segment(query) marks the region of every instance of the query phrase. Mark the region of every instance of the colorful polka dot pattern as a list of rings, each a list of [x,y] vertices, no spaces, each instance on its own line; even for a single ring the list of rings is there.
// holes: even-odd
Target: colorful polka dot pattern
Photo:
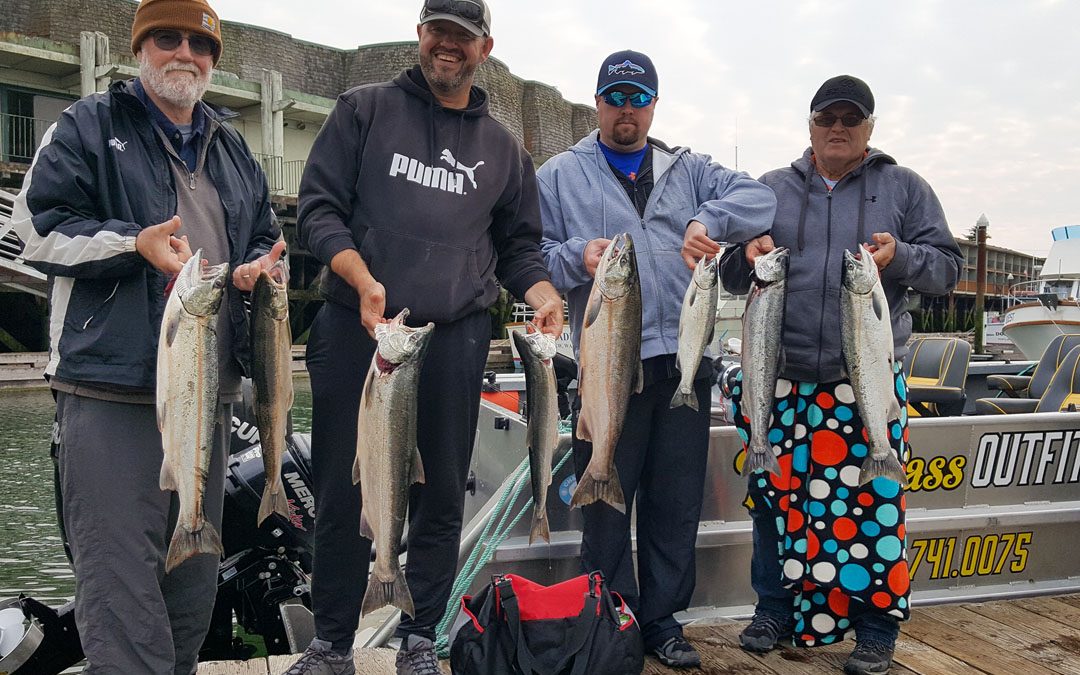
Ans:
[[[777,388],[769,438],[777,455],[782,475],[756,473],[748,478],[748,502],[764,505],[774,511],[781,540],[779,552],[784,585],[794,590],[795,642],[802,646],[833,643],[843,638],[857,612],[884,611],[904,621],[909,617],[909,580],[906,547],[904,492],[895,481],[879,477],[864,487],[858,486],[859,470],[868,451],[865,432],[849,381],[825,384],[801,383],[780,379]],[[897,368],[895,393],[902,412],[900,421],[891,422],[890,439],[901,460],[907,459],[906,382]],[[749,435],[749,421],[740,410],[741,385],[735,388],[733,414],[744,446]]]

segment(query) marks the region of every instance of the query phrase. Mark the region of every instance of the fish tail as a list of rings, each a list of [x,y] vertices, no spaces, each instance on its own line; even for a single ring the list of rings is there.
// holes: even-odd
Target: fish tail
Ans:
[[[894,453],[890,452],[882,459],[873,458],[872,454],[865,459],[860,470],[859,485],[864,485],[879,477],[884,477],[895,481],[906,489],[907,483],[905,471]]]
[[[593,474],[586,470],[576,488],[571,501],[571,507],[588,505],[598,501],[606,502],[621,513],[626,513],[625,501],[616,469],[612,466],[610,475],[604,480],[596,478]]]
[[[194,531],[189,531],[178,525],[174,530],[167,555],[166,562],[166,573],[170,572],[182,563],[188,559],[202,553],[216,555],[220,557],[222,553],[222,543],[219,535],[211,523],[204,520],[202,527]]]
[[[699,410],[698,402],[696,394],[693,390],[686,392],[680,390],[675,393],[670,404],[670,408],[674,408],[686,405],[695,411]]]
[[[371,612],[385,606],[390,605],[396,607],[411,617],[415,617],[415,610],[414,603],[403,573],[398,569],[393,579],[389,581],[376,580],[373,576],[370,580],[362,602],[362,613],[365,617]]]
[[[781,473],[779,464],[771,448],[767,448],[762,451],[751,449],[747,453],[742,471],[743,476],[748,476],[756,472],[765,471],[773,473],[780,477]]]
[[[550,531],[546,511],[534,506],[534,512],[532,525],[529,538],[529,544],[532,545],[537,538],[542,538],[550,544]]]
[[[262,496],[258,515],[257,524],[261,525],[267,517],[273,513],[277,513],[286,519],[290,519],[290,514],[288,501],[283,490],[278,486],[276,490],[273,490],[271,485],[268,481]]]

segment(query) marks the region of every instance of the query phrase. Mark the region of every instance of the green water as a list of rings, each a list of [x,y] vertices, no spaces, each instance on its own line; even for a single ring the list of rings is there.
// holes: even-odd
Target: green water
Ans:
[[[53,464],[49,454],[54,404],[49,390],[0,391],[0,525],[0,599],[24,593],[55,607],[74,597],[74,577],[65,555],[56,520],[53,486]],[[295,380],[295,400],[293,412],[294,432],[310,432],[311,395],[309,379],[302,377]]]

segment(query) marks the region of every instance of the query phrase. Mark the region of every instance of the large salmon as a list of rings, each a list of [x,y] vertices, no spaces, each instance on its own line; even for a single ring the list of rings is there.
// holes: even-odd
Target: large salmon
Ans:
[[[409,309],[404,309],[393,320],[376,328],[377,346],[364,383],[359,411],[356,458],[353,469],[353,482],[361,485],[362,497],[361,534],[374,542],[376,557],[362,605],[363,615],[386,605],[393,605],[411,616],[415,615],[414,603],[399,562],[411,484],[424,482],[424,470],[417,444],[417,395],[421,367],[434,327],[432,322],[421,328],[411,328],[403,324]]]
[[[259,526],[271,513],[276,512],[287,520],[290,516],[288,501],[282,486],[281,463],[286,441],[288,416],[294,397],[291,364],[291,350],[292,344],[287,291],[288,276],[283,259],[269,270],[261,271],[253,289],[251,300],[252,383],[254,392],[254,413],[258,429],[265,474],[265,484],[257,519]]]
[[[527,407],[527,441],[534,506],[534,513],[529,543],[533,543],[539,536],[550,543],[550,532],[546,508],[546,499],[552,479],[551,472],[552,461],[559,442],[559,416],[556,379],[552,359],[556,352],[556,340],[541,332],[527,334],[512,332],[512,338],[523,363],[526,381]]]
[[[717,272],[718,255],[707,261],[703,256],[698,262],[686,291],[680,313],[677,358],[676,364],[680,372],[680,384],[671,402],[671,408],[685,405],[698,412],[699,405],[694,388],[694,379],[704,353],[713,336],[715,325],[719,288]]]
[[[890,311],[872,255],[863,248],[858,257],[849,251],[844,251],[843,290],[841,295],[842,353],[856,404],[866,430],[869,446],[868,454],[861,468],[859,483],[863,485],[878,477],[885,477],[896,481],[906,488],[906,475],[889,440],[889,422],[900,418],[901,410],[895,395],[894,374],[894,347]]]
[[[643,380],[641,354],[642,304],[635,249],[630,235],[625,233],[616,236],[605,250],[598,265],[591,293],[587,303],[580,340],[579,394],[581,403],[575,434],[578,438],[592,443],[592,456],[571,499],[571,506],[581,506],[602,500],[625,514],[626,507],[622,489],[614,462],[615,448],[622,430],[630,394],[642,392]]]
[[[780,364],[781,336],[784,314],[788,253],[786,248],[780,247],[755,259],[753,276],[754,284],[747,298],[742,327],[742,406],[750,423],[750,438],[742,474],[746,475],[765,470],[780,475],[780,468],[768,437]]]
[[[200,553],[220,555],[222,551],[220,536],[204,516],[203,501],[219,407],[217,328],[218,314],[228,274],[228,263],[203,268],[201,248],[187,261],[176,279],[165,307],[158,348],[156,393],[157,417],[164,454],[160,477],[160,489],[177,492],[180,504],[179,515],[166,557],[166,572],[170,572],[183,561]]]

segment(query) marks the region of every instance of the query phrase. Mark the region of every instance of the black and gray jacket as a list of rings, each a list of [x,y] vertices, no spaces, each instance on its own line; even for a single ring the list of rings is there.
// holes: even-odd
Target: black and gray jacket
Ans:
[[[840,298],[844,249],[857,251],[861,243],[869,242],[873,233],[888,232],[897,240],[895,256],[880,276],[890,306],[896,359],[902,359],[907,353],[906,345],[911,333],[911,318],[906,308],[905,295],[908,288],[930,295],[945,295],[955,287],[964,257],[949,230],[941,204],[927,182],[910,169],[898,166],[893,158],[872,147],[861,165],[841,179],[830,192],[814,168],[809,147],[791,166],[766,173],[760,180],[773,189],[779,203],[770,235],[776,245],[790,248],[784,326],[782,376],[796,381],[831,382],[845,377],[841,353]],[[744,294],[749,288],[749,267],[740,247],[727,255],[721,274],[727,291]]]
[[[157,348],[167,279],[135,251],[135,238],[143,227],[162,223],[177,213],[176,189],[169,160],[145,106],[134,94],[133,81],[114,83],[108,91],[83,98],[70,106],[45,134],[12,212],[14,229],[25,244],[23,255],[28,264],[50,276],[50,360],[45,374],[76,383],[95,383],[148,391],[155,387]],[[266,178],[240,134],[225,122],[235,114],[202,103],[211,134],[204,164],[222,200],[230,248],[230,264],[234,267],[268,252],[281,233],[269,203]],[[249,353],[246,310],[238,295],[229,302],[234,338],[233,353],[246,373]],[[239,294],[230,283],[228,293]]]
[[[417,66],[389,82],[357,87],[341,95],[312,148],[299,192],[298,229],[301,243],[325,264],[344,249],[357,249],[374,277],[386,288],[387,315],[391,316],[408,306],[411,322],[448,322],[493,305],[498,295],[497,279],[519,300],[533,284],[549,278],[539,247],[541,228],[532,158],[506,128],[489,115],[486,92],[473,86],[468,107],[463,110],[444,109],[432,95]],[[358,307],[357,293],[337,275],[329,272],[322,290],[327,299],[354,309]]]

